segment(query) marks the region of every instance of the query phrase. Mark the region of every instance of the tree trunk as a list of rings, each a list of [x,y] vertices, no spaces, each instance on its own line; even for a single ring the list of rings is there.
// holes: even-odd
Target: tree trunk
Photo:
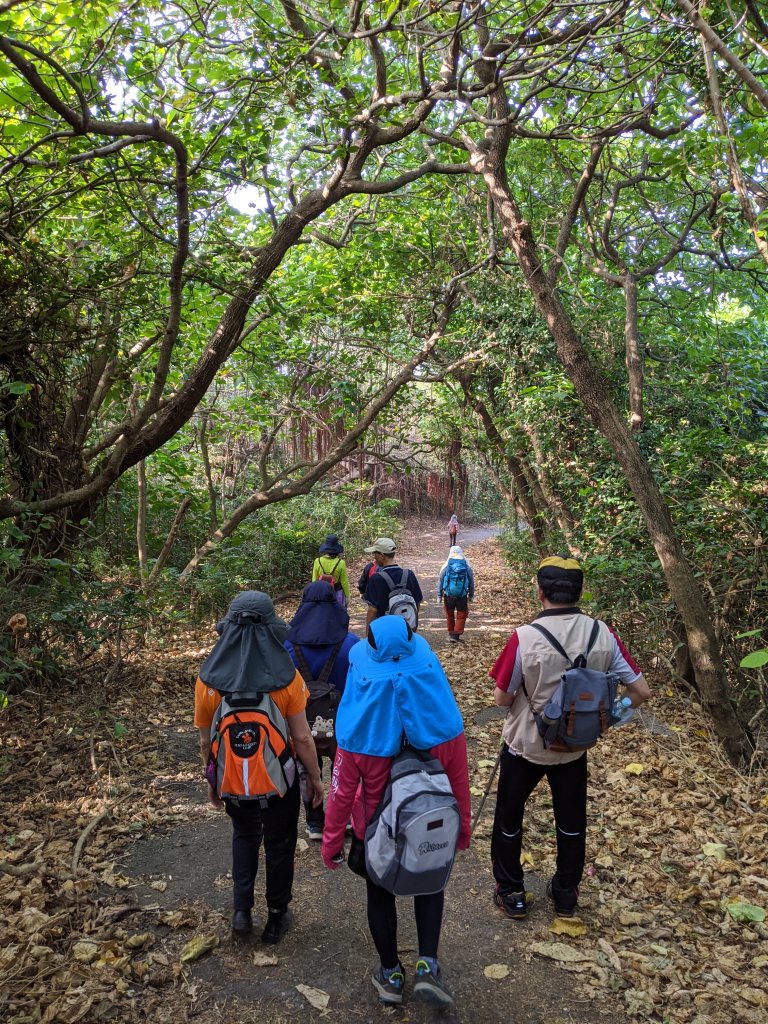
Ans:
[[[644,359],[639,337],[638,314],[638,298],[637,281],[633,274],[626,272],[622,278],[625,301],[625,359],[627,370],[631,429],[636,432],[642,430],[644,423],[643,392],[644,380]]]
[[[137,464],[137,503],[136,536],[139,569],[141,578],[145,579],[148,573],[148,562],[146,530],[147,496],[146,466],[144,459]]]
[[[201,454],[203,461],[209,504],[209,512],[211,528],[211,532],[215,532],[218,528],[217,497],[213,482],[207,438],[208,412],[204,411],[201,417],[199,436]]]
[[[172,549],[179,534],[181,525],[192,500],[190,496],[186,496],[182,501],[177,511],[173,522],[160,553],[153,567],[149,577],[148,583],[152,584],[159,575],[167,561]]]
[[[506,175],[505,158],[509,140],[502,131],[496,137],[487,153],[475,152],[473,162],[484,178],[506,238],[516,257],[528,286],[556,344],[557,354],[594,424],[608,442],[627,479],[653,543],[673,600],[679,612],[687,633],[691,659],[700,691],[702,704],[733,763],[739,763],[748,756],[748,739],[732,704],[726,672],[707,606],[684,552],[669,511],[649,466],[611,397],[607,382],[591,363],[587,351],[546,275],[530,226],[524,219],[511,194]]]
[[[573,539],[574,519],[572,512],[554,488],[549,474],[546,467],[546,457],[537,430],[532,425],[525,425],[523,428],[531,443],[536,462],[531,468],[537,475],[542,495],[551,513],[558,525],[569,548],[573,553],[578,554],[575,548]]]
[[[474,396],[471,390],[469,381],[466,375],[459,375],[458,378],[468,401],[479,417],[489,440],[505,463],[513,483],[513,489],[520,507],[528,525],[537,551],[542,555],[546,549],[546,522],[541,510],[538,506],[528,484],[519,459],[508,452],[506,443],[499,431],[489,409],[481,399]]]

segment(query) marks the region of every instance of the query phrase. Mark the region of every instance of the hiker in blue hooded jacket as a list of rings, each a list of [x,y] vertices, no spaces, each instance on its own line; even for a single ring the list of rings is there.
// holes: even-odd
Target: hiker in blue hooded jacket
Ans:
[[[348,860],[349,868],[366,879],[368,923],[380,961],[371,978],[382,1003],[399,1005],[403,1001],[404,971],[398,954],[396,896],[371,880],[365,867],[363,838],[389,781],[392,758],[400,752],[404,734],[410,745],[437,758],[444,768],[459,807],[461,821],[457,849],[467,849],[471,834],[471,811],[465,737],[462,718],[448,680],[438,660],[426,640],[411,631],[403,617],[384,616],[370,623],[367,640],[355,645],[350,652],[350,667],[336,722],[337,750],[326,813],[322,852],[325,865],[334,870],[344,863],[345,828],[351,813],[353,834]],[[437,957],[444,902],[444,891],[414,897],[418,944],[413,997],[444,1009],[454,1002],[441,976]]]
[[[460,546],[454,544],[450,549],[448,558],[440,570],[437,589],[438,599],[442,601],[450,641],[455,643],[460,640],[464,631],[469,609],[469,603],[474,599],[475,587],[473,571]]]
[[[305,587],[300,605],[291,621],[285,645],[295,665],[308,685],[311,679],[318,680],[331,658],[331,667],[327,682],[339,695],[343,694],[349,663],[349,652],[360,638],[349,630],[349,613],[339,602],[330,583],[318,580]],[[322,839],[325,814],[322,803],[314,807],[310,799],[304,799],[307,835],[312,840],[318,841]],[[318,763],[322,777],[323,759],[318,754]],[[314,695],[310,685],[310,698]],[[303,657],[305,666],[300,663]]]

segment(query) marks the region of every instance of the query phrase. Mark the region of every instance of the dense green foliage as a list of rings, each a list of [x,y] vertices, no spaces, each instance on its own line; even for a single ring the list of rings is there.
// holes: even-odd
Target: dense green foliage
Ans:
[[[29,633],[4,632],[5,674],[43,671],[76,649],[80,661],[147,631],[149,621],[221,608],[237,586],[296,587],[319,537],[335,527],[352,546],[379,526],[393,529],[388,506],[365,509],[365,495],[395,494],[386,484],[407,477],[476,513],[499,512],[499,494],[529,525],[538,548],[568,545],[588,561],[595,608],[628,612],[670,665],[695,612],[672,606],[660,548],[681,541],[739,693],[760,713],[765,706],[764,676],[738,668],[764,621],[768,393],[765,141],[768,119],[764,22],[716,3],[704,10],[720,42],[694,29],[677,3],[477,3],[401,0],[356,4],[226,0],[188,8],[178,3],[80,4],[7,0],[0,7],[0,499],[0,560],[8,587],[5,610],[29,615]],[[620,456],[623,442],[598,422],[565,338],[575,338],[604,390],[597,402],[624,412],[672,521],[666,538],[656,537]],[[505,173],[492,178],[490,156],[502,153]]]
[[[30,628],[18,650],[9,633],[0,633],[0,690],[40,682],[50,675],[74,674],[103,662],[105,651],[112,657],[123,657],[153,636],[155,640],[171,627],[185,627],[223,613],[234,594],[241,589],[261,589],[278,598],[292,592],[297,597],[310,578],[318,546],[330,531],[342,537],[349,563],[364,559],[363,549],[375,535],[398,536],[397,502],[385,500],[371,507],[354,492],[322,493],[279,504],[255,514],[233,540],[223,541],[215,556],[207,561],[186,587],[179,587],[179,570],[194,550],[197,536],[206,534],[206,510],[201,505],[188,517],[174,552],[174,563],[165,569],[149,592],[141,588],[134,550],[128,550],[120,526],[126,516],[135,515],[135,494],[119,493],[103,508],[97,542],[81,546],[68,562],[48,567],[38,582],[28,582],[24,589],[5,590],[0,605],[0,618],[5,621],[18,612],[27,616]],[[158,487],[151,511],[152,525],[158,537],[170,527],[174,510]],[[116,496],[122,507],[119,516],[113,502]]]

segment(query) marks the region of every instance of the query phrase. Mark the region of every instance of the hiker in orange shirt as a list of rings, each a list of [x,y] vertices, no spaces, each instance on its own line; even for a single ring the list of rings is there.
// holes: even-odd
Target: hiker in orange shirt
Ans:
[[[289,627],[277,616],[269,596],[259,591],[244,591],[233,600],[224,619],[216,625],[220,638],[202,665],[195,689],[194,721],[199,730],[200,750],[206,776],[209,802],[215,807],[224,807],[232,822],[233,933],[241,938],[251,933],[255,883],[262,840],[265,848],[267,921],[261,936],[264,943],[277,944],[292,922],[291,903],[300,797],[296,756],[306,768],[312,804],[321,807],[324,795],[315,747],[306,717],[307,689],[283,644]]]

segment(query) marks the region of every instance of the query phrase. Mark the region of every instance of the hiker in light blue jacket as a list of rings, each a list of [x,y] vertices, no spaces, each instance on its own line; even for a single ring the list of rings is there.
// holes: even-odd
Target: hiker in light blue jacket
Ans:
[[[442,601],[450,641],[458,644],[464,631],[470,603],[474,597],[474,576],[472,568],[466,559],[460,546],[454,544],[450,549],[448,558],[440,571],[438,582],[438,599]]]

